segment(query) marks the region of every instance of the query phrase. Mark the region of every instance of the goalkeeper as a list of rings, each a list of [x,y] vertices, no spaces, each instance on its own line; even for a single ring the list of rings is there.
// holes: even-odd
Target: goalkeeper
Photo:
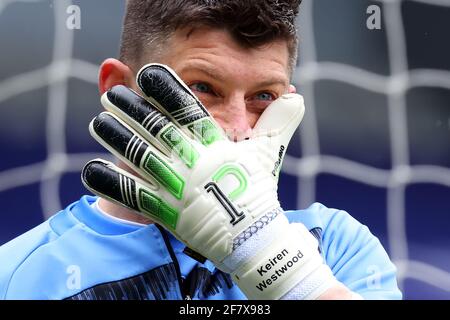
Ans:
[[[297,37],[294,22],[300,0],[240,1],[157,1],[129,0],[127,4],[121,47],[121,60],[107,59],[100,68],[99,86],[106,111],[94,118],[90,125],[91,135],[120,160],[117,165],[98,159],[89,162],[82,171],[82,180],[87,188],[100,197],[85,196],[37,227],[0,248],[0,297],[6,299],[367,299],[401,299],[396,281],[396,270],[377,238],[345,212],[329,208],[317,203],[304,210],[284,211],[278,202],[277,185],[281,163],[290,139],[302,119],[305,110],[302,98],[289,83],[296,59]]]

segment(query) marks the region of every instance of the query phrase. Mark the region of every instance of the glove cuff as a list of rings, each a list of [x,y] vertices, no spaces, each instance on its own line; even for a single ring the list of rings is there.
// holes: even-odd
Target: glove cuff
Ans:
[[[284,215],[279,216],[270,225],[264,234],[259,235],[259,239],[251,239],[259,244],[251,256],[236,258],[229,257],[225,263],[231,268],[230,261],[234,262],[237,269],[231,272],[232,278],[249,299],[268,299],[272,300],[289,297],[288,293],[295,287],[294,294],[296,299],[315,299],[327,289],[333,285],[336,281],[329,268],[323,262],[322,258],[317,249],[317,241],[302,224],[290,224]]]

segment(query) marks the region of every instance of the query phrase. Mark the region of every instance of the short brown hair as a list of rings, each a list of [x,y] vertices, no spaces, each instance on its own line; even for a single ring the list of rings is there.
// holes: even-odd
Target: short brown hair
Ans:
[[[128,0],[125,15],[120,50],[120,59],[124,62],[132,65],[140,61],[142,54],[148,46],[156,59],[162,53],[165,41],[177,30],[189,26],[208,26],[227,30],[237,42],[244,47],[258,47],[279,39],[287,40],[290,59],[289,65],[290,69],[294,68],[297,57],[297,44],[298,40],[295,25],[295,18],[298,13],[298,8],[302,0]]]

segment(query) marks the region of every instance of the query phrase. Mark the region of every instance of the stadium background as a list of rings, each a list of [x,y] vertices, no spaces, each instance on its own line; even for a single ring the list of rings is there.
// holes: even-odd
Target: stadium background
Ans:
[[[304,208],[316,200],[328,206],[345,210],[368,227],[381,241],[398,267],[400,284],[406,299],[450,299],[450,44],[447,39],[450,28],[450,0],[415,1],[305,0],[301,8],[299,27],[301,37],[299,62],[294,81],[306,101],[306,118],[289,147],[280,187],[280,196],[284,209]],[[86,193],[79,179],[79,171],[85,162],[97,156],[110,157],[89,137],[87,126],[91,118],[100,111],[97,87],[97,68],[104,58],[117,56],[124,5],[124,1],[97,0],[91,1],[0,0],[0,151],[0,202],[1,206],[0,245],[23,233]],[[381,30],[369,30],[366,26],[368,5],[380,5],[382,19]],[[67,9],[73,3],[81,8],[81,30],[70,30],[66,27]]]

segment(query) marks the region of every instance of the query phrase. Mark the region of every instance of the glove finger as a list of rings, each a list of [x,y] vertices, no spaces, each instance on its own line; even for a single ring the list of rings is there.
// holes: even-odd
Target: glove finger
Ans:
[[[303,96],[296,94],[285,94],[269,105],[258,120],[254,128],[254,137],[260,142],[262,146],[261,150],[265,157],[266,164],[271,171],[274,177],[278,178],[279,173],[281,166],[288,144],[303,118],[305,110]]]
[[[216,122],[215,122],[206,109],[192,92],[176,74],[173,70],[164,65],[156,64],[150,64],[143,67],[139,72],[137,76],[137,84],[150,101],[153,102],[187,133],[191,135],[204,145],[208,146],[218,140],[226,139],[224,132]]]
[[[152,104],[128,88],[122,85],[118,85],[113,87],[102,95],[101,101],[104,107],[109,111],[113,113],[144,137],[150,143],[168,156],[173,152],[185,163],[187,167],[192,168],[199,156],[197,151],[187,136],[179,129],[163,114]]]
[[[147,218],[149,218],[174,231],[176,227],[179,215],[177,210],[166,201],[155,194],[151,187],[142,180],[117,167],[111,163],[98,158],[87,163],[82,171],[82,182],[88,190],[97,195],[133,210]]]
[[[140,174],[157,186],[161,185],[169,192],[178,199],[182,198],[185,182],[181,175],[175,171],[169,163],[170,161],[167,157],[155,148],[150,145],[137,133],[113,114],[108,112],[103,112],[91,121],[89,128],[91,134],[98,142]]]

